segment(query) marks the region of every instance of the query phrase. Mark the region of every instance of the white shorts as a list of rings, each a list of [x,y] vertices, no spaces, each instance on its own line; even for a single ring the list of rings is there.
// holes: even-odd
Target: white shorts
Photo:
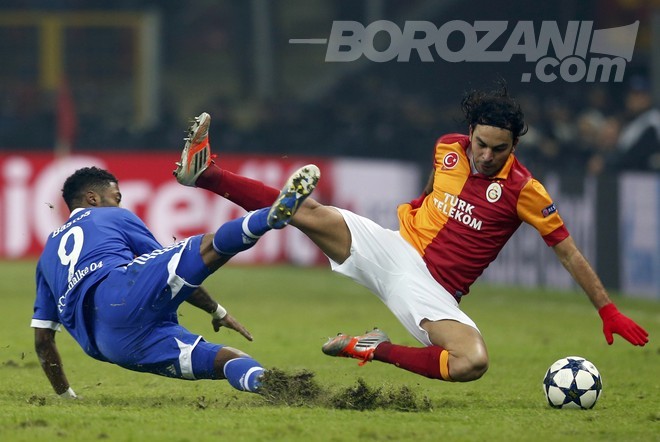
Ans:
[[[352,235],[351,254],[345,262],[340,264],[330,260],[332,270],[348,277],[369,289],[379,297],[411,334],[421,343],[428,346],[432,345],[426,331],[420,327],[421,320],[454,320],[479,330],[476,325],[465,313],[461,311],[455,298],[436,281],[428,270],[421,256],[398,232],[383,228],[371,220],[346,210],[337,208],[344,218]]]

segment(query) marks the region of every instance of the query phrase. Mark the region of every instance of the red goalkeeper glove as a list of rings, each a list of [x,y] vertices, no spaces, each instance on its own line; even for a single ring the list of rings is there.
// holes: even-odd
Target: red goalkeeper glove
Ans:
[[[643,346],[648,342],[648,333],[631,319],[621,313],[613,303],[609,303],[598,310],[600,316],[603,322],[603,330],[606,340],[610,346],[613,342],[613,333],[618,334],[634,345]]]

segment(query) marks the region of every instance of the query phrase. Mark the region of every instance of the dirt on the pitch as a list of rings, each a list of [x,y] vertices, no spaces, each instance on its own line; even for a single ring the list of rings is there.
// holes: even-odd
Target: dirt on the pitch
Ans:
[[[425,396],[419,399],[414,391],[405,385],[399,388],[371,387],[362,378],[358,378],[355,385],[335,391],[320,386],[314,378],[315,374],[308,370],[290,374],[275,367],[265,372],[259,393],[269,405],[280,405],[300,407],[320,407],[366,411],[364,410],[387,409],[410,412],[429,411],[433,408],[430,400]]]
[[[273,367],[272,369],[266,370],[261,381],[262,384],[259,390],[260,395],[270,404],[275,405],[300,406],[312,406],[316,405],[323,393],[321,388],[315,380],[313,372],[305,370],[292,374],[288,374],[281,370]]]

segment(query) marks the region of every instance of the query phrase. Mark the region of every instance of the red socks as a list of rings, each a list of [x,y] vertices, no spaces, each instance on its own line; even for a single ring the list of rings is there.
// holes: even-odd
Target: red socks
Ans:
[[[449,352],[443,348],[438,346],[418,347],[410,347],[393,344],[389,342],[383,342],[376,347],[373,355],[373,359],[383,362],[389,363],[406,370],[433,379],[438,379],[450,381],[448,361],[449,357]]]
[[[197,187],[205,189],[217,194],[233,202],[248,211],[255,210],[271,206],[279,195],[279,190],[266,185],[259,181],[238,175],[220,168],[213,163],[200,175],[195,184]]]

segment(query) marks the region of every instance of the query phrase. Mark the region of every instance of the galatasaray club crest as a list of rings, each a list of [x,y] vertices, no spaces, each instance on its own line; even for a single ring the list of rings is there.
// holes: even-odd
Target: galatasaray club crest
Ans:
[[[491,203],[497,202],[500,198],[502,194],[502,188],[500,184],[496,182],[492,182],[488,187],[486,191],[486,196],[487,200]]]
[[[451,169],[455,168],[459,160],[459,155],[455,152],[449,152],[444,156],[443,161],[443,169]]]

